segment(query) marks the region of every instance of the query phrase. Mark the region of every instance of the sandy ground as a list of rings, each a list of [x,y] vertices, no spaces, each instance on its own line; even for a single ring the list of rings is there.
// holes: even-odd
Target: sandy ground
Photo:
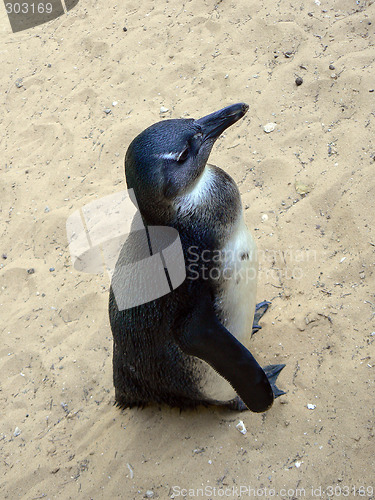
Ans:
[[[80,2],[69,15],[27,31],[12,34],[5,10],[1,7],[1,182],[0,309],[1,317],[0,374],[0,498],[8,499],[219,498],[326,498],[374,498],[374,466],[375,282],[374,278],[375,154],[375,3],[370,0],[298,0],[294,2],[267,2],[263,0],[164,2],[91,2]],[[239,184],[247,222],[256,238],[261,258],[258,297],[274,303],[253,341],[253,351],[261,364],[287,363],[277,385],[288,391],[266,414],[239,413],[211,408],[185,412],[157,407],[120,411],[113,406],[111,333],[107,313],[109,277],[79,273],[72,267],[65,230],[66,218],[87,203],[124,189],[123,157],[131,139],[150,124],[164,117],[198,117],[240,100],[249,103],[251,111],[219,140],[209,161],[226,169]],[[235,428],[241,418],[248,430],[245,436]],[[277,125],[268,135],[262,127],[271,122]],[[170,111],[160,115],[162,105]]]

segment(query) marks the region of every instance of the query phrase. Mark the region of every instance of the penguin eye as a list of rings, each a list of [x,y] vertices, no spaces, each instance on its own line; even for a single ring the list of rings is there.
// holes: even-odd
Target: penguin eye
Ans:
[[[177,160],[179,162],[184,162],[188,157],[189,153],[189,149],[187,146],[180,154]]]

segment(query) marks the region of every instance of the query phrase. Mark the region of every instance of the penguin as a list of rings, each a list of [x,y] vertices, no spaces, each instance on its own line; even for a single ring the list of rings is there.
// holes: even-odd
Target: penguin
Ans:
[[[207,163],[214,143],[226,129],[242,118],[250,107],[245,103],[236,103],[198,119],[167,119],[149,126],[130,143],[125,158],[125,174],[128,189],[133,189],[144,227],[167,226],[177,230],[181,241],[185,265],[186,276],[182,284],[160,298],[123,310],[118,307],[119,295],[132,293],[129,287],[121,281],[121,267],[136,261],[139,250],[139,231],[131,233],[121,249],[112,278],[109,297],[109,316],[113,337],[113,377],[116,404],[122,408],[143,407],[151,403],[184,409],[205,405],[224,406],[237,411],[264,412],[270,408],[275,398],[285,393],[276,386],[276,379],[284,365],[272,365],[262,368],[249,350],[249,342],[253,332],[260,328],[259,321],[269,306],[267,301],[256,304],[257,271],[258,265],[256,244],[245,223],[238,187],[232,178],[221,168]]]

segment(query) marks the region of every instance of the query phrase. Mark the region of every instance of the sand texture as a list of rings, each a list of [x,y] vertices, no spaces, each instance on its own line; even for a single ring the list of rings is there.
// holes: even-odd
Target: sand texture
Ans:
[[[240,486],[254,488],[266,498],[270,488],[278,498],[336,498],[327,487],[352,488],[346,498],[357,498],[359,486],[374,487],[375,263],[375,3],[371,0],[298,0],[294,2],[267,2],[263,0],[164,2],[81,2],[68,15],[26,31],[12,34],[4,7],[0,21],[1,53],[0,96],[1,107],[0,372],[0,499],[96,499],[184,498],[238,498]],[[277,385],[287,391],[266,414],[240,413],[210,407],[186,412],[159,406],[121,411],[113,406],[112,340],[107,311],[109,276],[77,272],[71,264],[65,227],[68,216],[88,203],[125,188],[123,160],[129,142],[148,125],[167,117],[199,117],[240,100],[251,105],[246,117],[225,132],[214,148],[209,161],[225,169],[239,184],[247,223],[257,241],[260,257],[258,300],[273,300],[251,349],[261,364],[286,363]],[[248,432],[243,435],[236,426],[242,420]],[[364,498],[375,498],[368,488]]]

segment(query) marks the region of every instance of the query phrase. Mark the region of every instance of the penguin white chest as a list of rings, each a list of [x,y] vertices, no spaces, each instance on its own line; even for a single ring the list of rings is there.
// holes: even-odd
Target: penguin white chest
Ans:
[[[242,212],[239,219],[222,251],[222,267],[223,285],[217,295],[215,302],[217,313],[221,321],[228,330],[244,345],[248,345],[251,334],[256,301],[257,275],[258,262],[256,244],[244,221]]]
[[[215,298],[215,307],[218,318],[229,331],[245,346],[249,348],[256,302],[257,274],[258,265],[256,245],[254,240],[245,223],[242,212],[239,219],[221,253],[220,266],[220,273],[223,279]],[[206,394],[207,398],[218,401],[229,401],[235,397],[236,393],[229,383],[211,368],[207,364],[205,375],[202,379],[202,392]]]

